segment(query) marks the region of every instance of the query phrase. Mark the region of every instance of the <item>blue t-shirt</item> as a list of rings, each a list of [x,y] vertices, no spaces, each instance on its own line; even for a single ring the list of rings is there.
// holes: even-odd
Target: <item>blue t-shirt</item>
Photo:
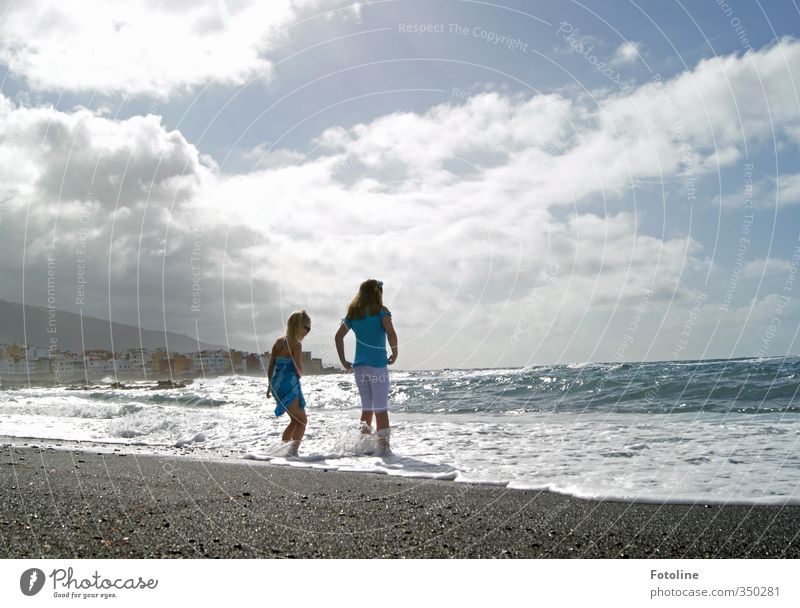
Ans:
[[[375,367],[385,367],[389,364],[386,349],[386,333],[381,320],[387,316],[392,316],[388,310],[381,310],[378,314],[367,316],[361,319],[353,319],[345,318],[343,321],[346,326],[354,331],[356,338],[356,351],[353,366],[365,365]]]

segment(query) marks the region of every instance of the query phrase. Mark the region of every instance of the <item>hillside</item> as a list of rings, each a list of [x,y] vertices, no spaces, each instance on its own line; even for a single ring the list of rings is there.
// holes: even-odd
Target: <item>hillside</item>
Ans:
[[[81,352],[85,349],[101,349],[112,350],[112,334],[113,336],[113,350],[118,352],[130,348],[142,347],[152,349],[168,345],[171,352],[192,352],[198,350],[197,339],[183,334],[138,328],[138,327],[87,316],[83,316],[83,343],[81,336],[81,317],[77,314],[55,310],[56,333],[47,333],[48,323],[53,313],[45,308],[26,305],[24,318],[27,331],[27,344],[31,346],[49,347],[51,336],[56,336],[59,350]],[[23,306],[17,303],[0,300],[0,342],[22,344],[26,342],[23,326]],[[216,349],[222,346],[201,342],[200,349]]]

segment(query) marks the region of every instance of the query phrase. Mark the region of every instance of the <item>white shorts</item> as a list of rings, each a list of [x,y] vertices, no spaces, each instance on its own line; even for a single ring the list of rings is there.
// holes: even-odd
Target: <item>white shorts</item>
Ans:
[[[388,367],[373,367],[364,365],[354,367],[355,379],[361,399],[362,406],[362,410],[366,412],[375,412],[379,413],[388,411],[389,380]]]

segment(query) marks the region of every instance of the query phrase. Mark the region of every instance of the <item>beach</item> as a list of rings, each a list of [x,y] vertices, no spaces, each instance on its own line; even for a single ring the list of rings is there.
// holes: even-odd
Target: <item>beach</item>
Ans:
[[[4,558],[795,558],[800,557],[800,506],[650,504],[585,500],[549,492],[514,490],[497,486],[273,465],[256,461],[195,458],[178,450],[166,454],[139,453],[127,446],[80,444],[52,445],[42,441],[0,438],[0,549]]]

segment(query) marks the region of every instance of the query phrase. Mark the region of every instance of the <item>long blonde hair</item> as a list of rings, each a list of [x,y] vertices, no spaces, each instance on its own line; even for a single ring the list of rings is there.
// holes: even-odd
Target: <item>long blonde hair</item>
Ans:
[[[310,318],[304,309],[292,313],[287,320],[286,333],[286,337],[287,341],[292,342],[299,339],[301,334],[302,328],[306,325],[310,324]]]
[[[357,294],[350,304],[346,315],[348,319],[362,319],[367,316],[378,314],[383,307],[382,298],[382,282],[372,279],[362,282]]]

